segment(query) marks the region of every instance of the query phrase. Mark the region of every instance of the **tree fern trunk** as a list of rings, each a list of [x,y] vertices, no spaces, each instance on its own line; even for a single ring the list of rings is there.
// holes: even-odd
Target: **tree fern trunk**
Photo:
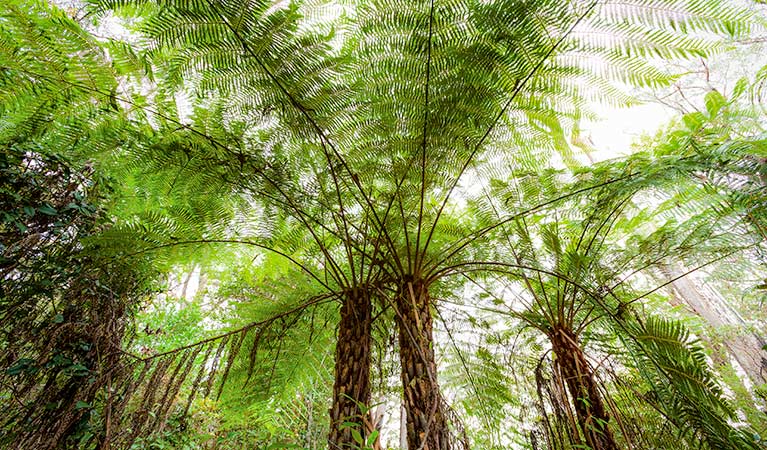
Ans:
[[[553,330],[549,336],[559,369],[574,403],[578,424],[590,449],[595,450],[615,450],[619,448],[608,425],[609,416],[606,410],[593,373],[585,358],[583,351],[578,343],[576,335],[572,331],[561,328]]]
[[[405,412],[407,419],[406,425],[407,449],[446,450],[451,449],[451,440],[437,382],[435,356],[433,348],[432,321],[428,288],[421,280],[407,280],[400,287],[397,297],[401,374]]]
[[[360,289],[354,289],[345,296],[341,310],[335,360],[335,380],[333,394],[333,402],[330,410],[331,420],[329,439],[330,450],[359,448],[360,444],[353,438],[357,431],[362,439],[367,438],[363,421],[363,408],[369,407],[370,395],[370,353],[371,313],[372,307],[368,293]],[[344,423],[352,423],[356,426],[344,426]]]

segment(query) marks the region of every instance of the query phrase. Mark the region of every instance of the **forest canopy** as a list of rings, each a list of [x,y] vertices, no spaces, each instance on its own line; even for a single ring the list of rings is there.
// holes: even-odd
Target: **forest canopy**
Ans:
[[[663,0],[5,0],[0,12],[0,449],[341,449],[480,450],[767,449],[767,265],[767,11],[761,1]],[[651,105],[670,119],[619,152],[598,146],[590,134],[596,122],[617,111],[635,115],[636,105]]]

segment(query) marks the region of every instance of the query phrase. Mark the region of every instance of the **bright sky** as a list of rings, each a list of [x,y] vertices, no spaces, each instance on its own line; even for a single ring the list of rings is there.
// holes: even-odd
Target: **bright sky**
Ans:
[[[676,114],[667,108],[657,104],[648,103],[627,108],[602,108],[598,112],[604,119],[598,122],[588,122],[581,125],[584,136],[590,135],[594,147],[598,150],[591,155],[596,161],[618,157],[627,155],[631,153],[631,145],[636,139],[645,134],[651,135],[674,118]]]

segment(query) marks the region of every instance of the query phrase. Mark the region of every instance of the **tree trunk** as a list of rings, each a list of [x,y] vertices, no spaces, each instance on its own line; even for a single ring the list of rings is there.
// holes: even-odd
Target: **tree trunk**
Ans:
[[[400,406],[400,419],[399,442],[399,446],[400,450],[408,450],[407,443],[407,415],[403,400]]]
[[[553,329],[549,336],[560,372],[564,379],[573,402],[579,427],[585,438],[587,445],[593,450],[615,450],[619,448],[608,426],[609,418],[602,399],[593,373],[577,340],[576,336],[572,331],[561,328]]]
[[[190,281],[192,278],[194,274],[196,267],[193,267],[183,280],[182,288],[180,296],[180,299],[184,300],[188,300],[187,297],[188,289]]]
[[[413,450],[449,450],[451,446],[451,439],[436,377],[437,373],[433,346],[432,321],[428,288],[422,280],[406,280],[400,287],[396,300],[398,325],[403,398],[407,421],[406,426],[407,448]]]
[[[370,362],[371,318],[372,305],[368,293],[361,289],[356,288],[346,293],[341,310],[335,360],[335,380],[333,394],[333,401],[330,411],[331,418],[329,438],[329,446],[330,450],[358,448],[362,446],[353,437],[358,432],[362,439],[367,439],[363,418],[370,401]],[[353,424],[344,426],[344,422]]]

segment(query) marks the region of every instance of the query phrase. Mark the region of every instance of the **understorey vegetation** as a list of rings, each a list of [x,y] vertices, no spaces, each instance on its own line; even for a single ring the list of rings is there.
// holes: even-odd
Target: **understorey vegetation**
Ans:
[[[480,450],[759,449],[767,447],[767,343],[765,302],[767,289],[767,62],[764,58],[767,14],[759,1],[675,0],[576,1],[548,0],[5,0],[0,12],[0,449],[341,449]],[[654,135],[644,135],[617,153],[592,142],[587,129],[601,116],[645,102],[670,117]]]

